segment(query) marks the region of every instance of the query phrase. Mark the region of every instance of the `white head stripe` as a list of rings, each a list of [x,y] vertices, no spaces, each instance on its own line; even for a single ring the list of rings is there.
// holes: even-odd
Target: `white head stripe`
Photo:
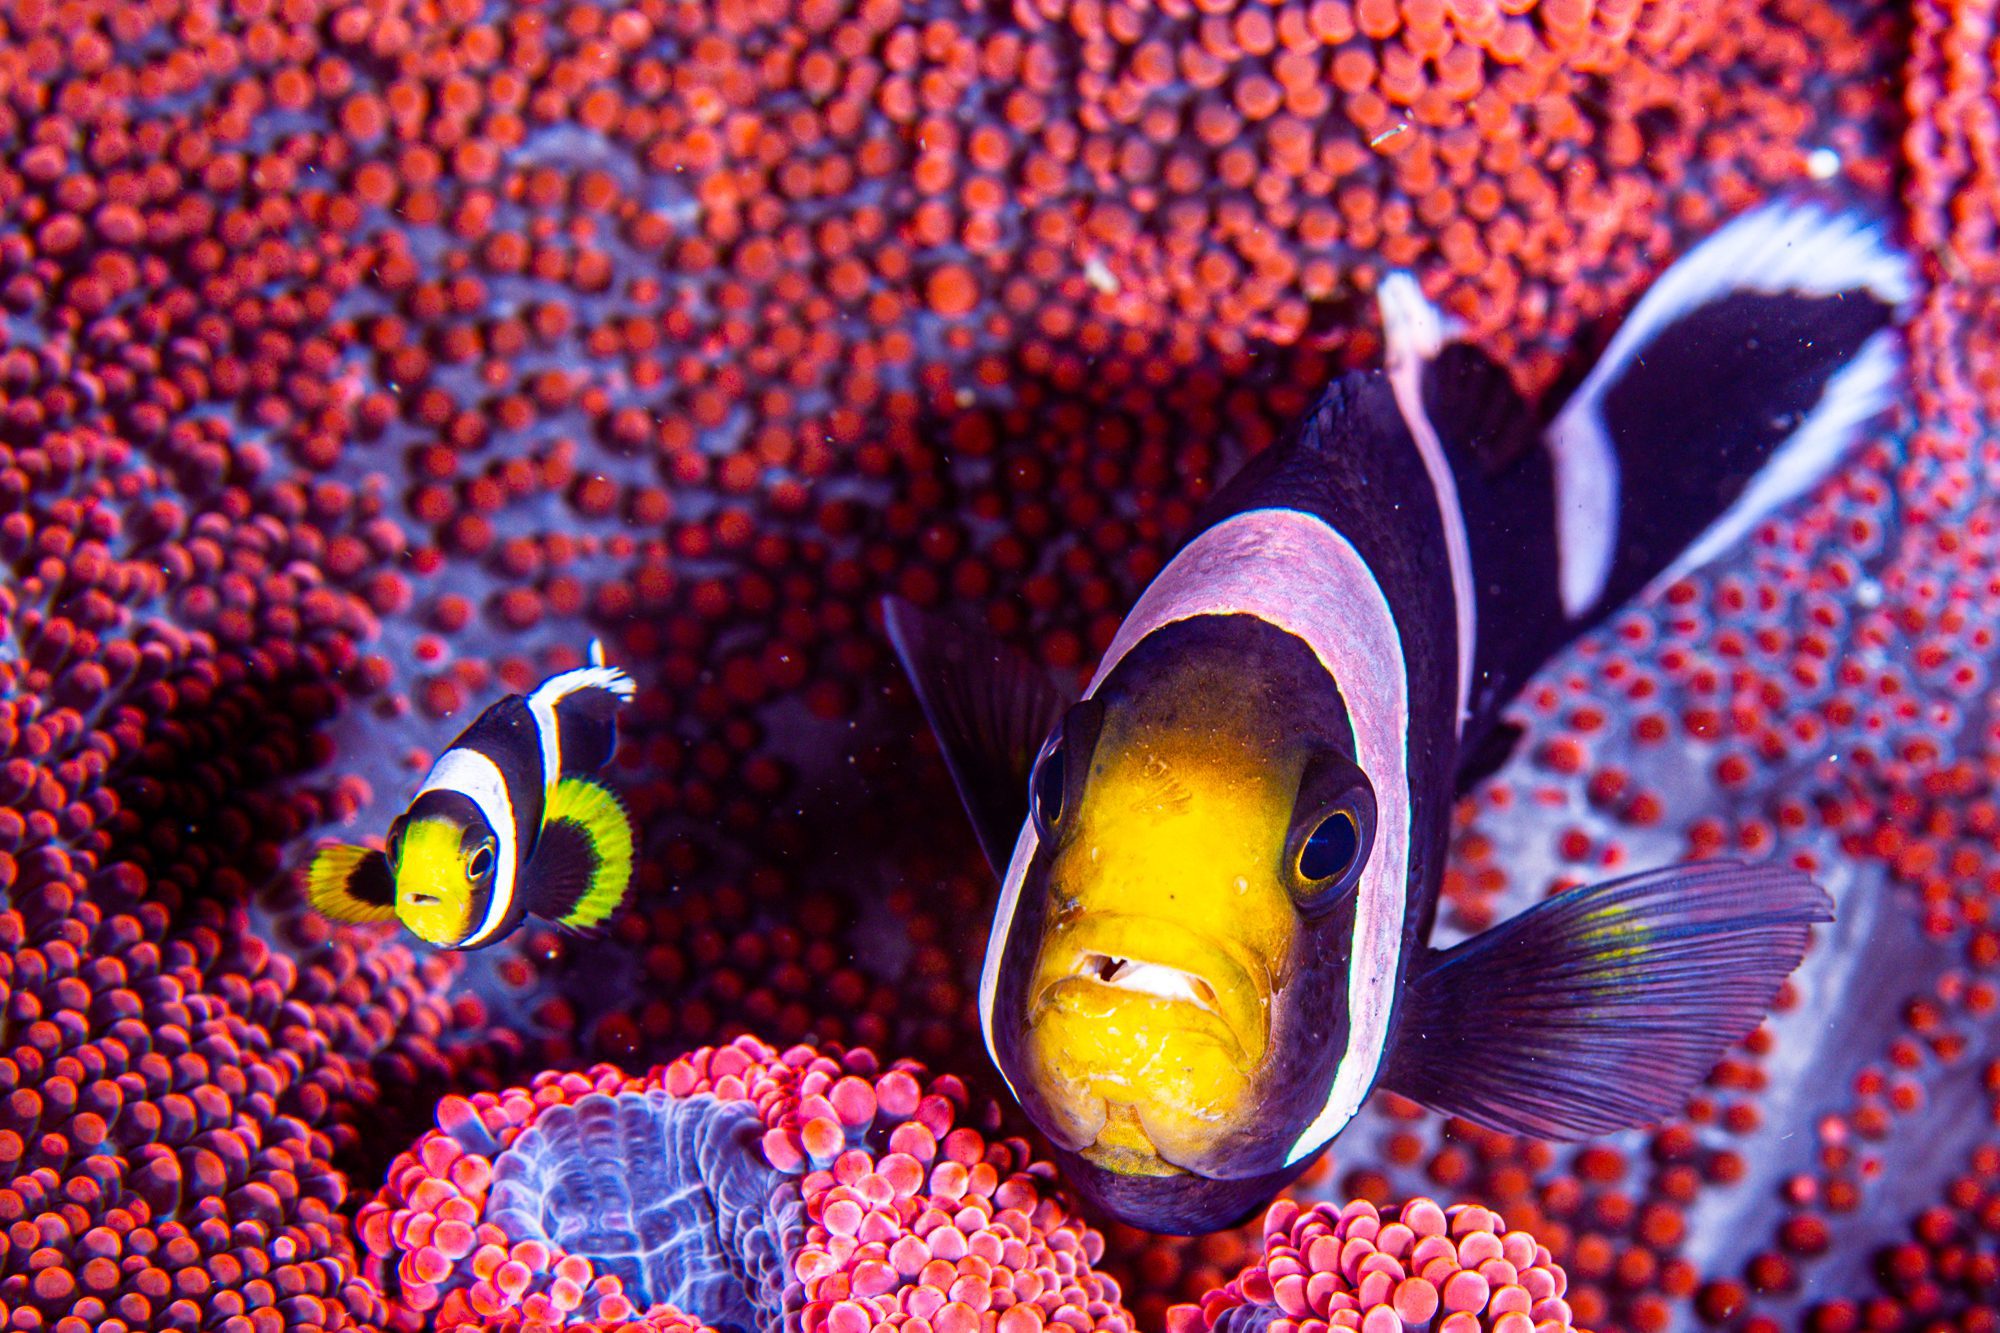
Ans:
[[[475,749],[452,748],[439,757],[416,795],[435,790],[453,791],[471,799],[493,831],[498,845],[493,889],[483,921],[460,945],[468,948],[483,942],[504,921],[516,890],[519,868],[516,863],[518,840],[512,803],[502,774],[492,759]]]
[[[1290,1151],[1291,1162],[1314,1152],[1344,1126],[1372,1084],[1386,1044],[1406,906],[1410,830],[1407,764],[1408,690],[1401,642],[1391,610],[1372,572],[1347,540],[1323,521],[1298,511],[1266,508],[1233,516],[1194,539],[1155,578],[1121,626],[1085,695],[1093,694],[1128,651],[1148,634],[1164,625],[1201,615],[1251,614],[1304,640],[1335,679],[1347,701],[1360,763],[1377,787],[1379,821],[1374,850],[1359,886],[1348,986],[1349,1038],[1326,1106]],[[991,932],[981,977],[980,1012],[989,1051],[993,1051],[993,1009],[1002,953],[1038,840],[1030,822],[1016,843]]]
[[[1400,413],[1419,450],[1436,497],[1443,529],[1457,615],[1458,679],[1456,730],[1462,732],[1469,700],[1476,645],[1476,606],[1468,534],[1456,481],[1435,428],[1423,406],[1421,381],[1424,366],[1440,354],[1447,334],[1439,310],[1426,300],[1412,275],[1396,271],[1383,278],[1377,294],[1387,344],[1386,371]]]
[[[1021,1098],[1000,1060],[993,1035],[993,1014],[1002,956],[1028,870],[1039,847],[1039,839],[1032,820],[1024,821],[1005,875],[982,964],[979,994],[979,1010],[983,1037],[992,1060],[1018,1102]]]

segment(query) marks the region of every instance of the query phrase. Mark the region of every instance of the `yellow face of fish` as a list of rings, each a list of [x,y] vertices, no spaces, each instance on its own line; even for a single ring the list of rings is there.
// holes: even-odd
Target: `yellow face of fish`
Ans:
[[[1353,939],[1354,892],[1372,845],[1374,791],[1352,758],[1352,731],[1336,685],[1302,643],[1269,628],[1196,623],[1133,649],[1092,698],[1074,707],[1045,745],[1030,782],[1036,842],[1003,943],[988,1026],[1002,1068],[1037,1127],[1103,1179],[1089,1191],[1102,1202],[1126,1180],[1177,1190],[1282,1173],[1291,1147],[1324,1105],[1346,1040],[1347,956]]]
[[[469,937],[492,894],[497,866],[497,846],[489,830],[471,828],[452,819],[418,816],[392,829],[389,847],[395,882],[395,913],[404,925],[421,939],[438,947],[452,948]]]
[[[1108,1169],[1158,1174],[1200,1157],[1219,1126],[1241,1120],[1267,1053],[1271,998],[1283,986],[1295,930],[1291,898],[1276,873],[1300,771],[1296,756],[1270,763],[1244,749],[1239,737],[1155,730],[1145,735],[1104,734],[1072,823],[1049,864],[1053,908],[1030,984],[1031,1018],[1026,1048],[1029,1076],[1087,1158]]]

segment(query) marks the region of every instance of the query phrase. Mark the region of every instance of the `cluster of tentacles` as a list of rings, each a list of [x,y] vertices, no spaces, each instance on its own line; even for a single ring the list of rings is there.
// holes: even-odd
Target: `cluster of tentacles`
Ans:
[[[870,0],[480,6],[459,0],[75,0],[0,13],[0,1068],[0,1325],[30,1331],[618,1323],[1024,1333],[1036,1319],[1088,1328],[1288,1324],[1565,1318],[1595,1328],[1976,1326],[2000,1298],[1992,1024],[2000,959],[2000,720],[1993,711],[2000,406],[2000,140],[1992,5],[1928,0],[1897,16],[1819,0],[1323,0],[913,6]],[[1488,1134],[1380,1097],[1301,1195],[1339,1201],[1192,1243],[1087,1229],[988,1102],[970,995],[991,890],[871,616],[883,591],[979,615],[1057,672],[1085,668],[1220,474],[1274,436],[1334,369],[1375,359],[1374,282],[1404,265],[1532,390],[1548,389],[1670,255],[1749,202],[1800,187],[1861,199],[1890,216],[1924,271],[1908,404],[1821,494],[1726,561],[1620,617],[1530,687],[1523,751],[1460,810],[1446,927],[1475,928],[1555,885],[1707,851],[1795,857],[1819,870],[1841,905],[1778,1017],[1728,1057],[1675,1124],[1576,1150]],[[313,837],[378,835],[437,749],[483,702],[577,661],[592,635],[641,680],[612,776],[647,836],[633,911],[594,941],[537,930],[464,960],[303,915],[289,873]],[[1498,1209],[1551,1260],[1469,1204],[1435,1237],[1426,1195]],[[950,1067],[970,1089],[862,1053]]]

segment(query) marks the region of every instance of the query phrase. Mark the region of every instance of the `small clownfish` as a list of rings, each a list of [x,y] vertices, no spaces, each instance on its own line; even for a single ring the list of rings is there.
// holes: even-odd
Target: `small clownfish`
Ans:
[[[330,919],[363,924],[396,918],[417,937],[444,949],[490,946],[516,929],[529,912],[574,931],[593,928],[612,916],[628,895],[634,868],[634,832],[615,794],[591,777],[616,750],[616,709],[634,695],[634,683],[623,670],[605,665],[600,644],[592,641],[589,665],[552,676],[527,696],[510,695],[484,710],[435,761],[409,808],[391,823],[384,850],[337,844],[318,849],[305,874],[310,905]]]
[[[1644,590],[1715,559],[1834,469],[1858,434],[1896,395],[1902,365],[1897,321],[1914,293],[1908,264],[1868,222],[1800,203],[1747,213],[1690,251],[1648,290],[1553,420],[1538,421],[1501,367],[1451,332],[1407,274],[1381,282],[1386,368],[1340,378],[1285,439],[1249,461],[1219,493],[1125,619],[1079,700],[1006,646],[891,598],[884,621],[1002,888],[983,963],[978,1004],[988,1052],[1074,1185],[1106,1214],[1152,1231],[1198,1234],[1244,1221],[1320,1155],[1377,1086],[1501,1131],[1571,1141],[1672,1117],[1727,1046],[1755,1026],[1833,905],[1807,875],[1785,866],[1713,861],[1650,871],[1557,895],[1450,949],[1430,947],[1454,799],[1499,767],[1522,733],[1501,712],[1541,663]]]

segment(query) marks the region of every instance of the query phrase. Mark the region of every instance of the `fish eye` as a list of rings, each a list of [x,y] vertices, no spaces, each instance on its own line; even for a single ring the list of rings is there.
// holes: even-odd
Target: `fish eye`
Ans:
[[[485,878],[493,869],[494,857],[491,844],[480,844],[467,861],[467,874],[470,879],[477,880]]]
[[[1360,830],[1354,814],[1346,810],[1336,810],[1324,817],[1301,846],[1298,858],[1298,874],[1316,891],[1326,883],[1345,878],[1357,859],[1361,848]]]
[[[1297,907],[1311,917],[1322,916],[1348,900],[1367,863],[1375,840],[1377,808],[1372,783],[1350,756],[1329,749],[1309,761],[1301,777],[1294,821],[1285,844],[1288,862],[1279,862]]]
[[[1059,731],[1045,749],[1035,767],[1031,780],[1031,814],[1039,833],[1045,837],[1062,816],[1067,781],[1065,747]]]

